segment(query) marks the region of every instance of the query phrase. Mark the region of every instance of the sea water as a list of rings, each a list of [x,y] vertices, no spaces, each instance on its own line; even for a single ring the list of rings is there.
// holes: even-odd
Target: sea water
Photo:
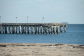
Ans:
[[[0,43],[50,43],[63,44],[84,44],[84,24],[69,24],[67,28],[67,31],[63,33],[57,34],[59,35],[55,34],[35,34],[37,35],[33,34],[0,34]]]

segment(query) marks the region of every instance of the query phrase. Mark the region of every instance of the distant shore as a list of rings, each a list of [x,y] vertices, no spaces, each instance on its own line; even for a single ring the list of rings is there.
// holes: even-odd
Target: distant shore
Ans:
[[[84,45],[72,44],[52,44],[38,43],[0,43],[0,56],[84,56]]]

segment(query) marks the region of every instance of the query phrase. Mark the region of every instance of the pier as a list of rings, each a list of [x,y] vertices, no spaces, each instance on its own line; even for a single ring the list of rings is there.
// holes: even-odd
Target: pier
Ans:
[[[56,23],[0,23],[0,34],[58,34],[64,32],[66,32],[66,24]]]

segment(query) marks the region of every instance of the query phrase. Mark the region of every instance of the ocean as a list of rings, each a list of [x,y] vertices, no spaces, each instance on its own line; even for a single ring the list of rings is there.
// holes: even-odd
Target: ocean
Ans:
[[[84,24],[69,24],[67,28],[67,31],[63,33],[57,34],[59,35],[55,34],[35,34],[37,35],[33,34],[0,34],[0,43],[48,43],[61,44],[84,44]]]

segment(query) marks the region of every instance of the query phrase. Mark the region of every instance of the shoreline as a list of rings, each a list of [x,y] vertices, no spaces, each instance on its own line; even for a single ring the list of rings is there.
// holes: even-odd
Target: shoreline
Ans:
[[[53,43],[0,43],[0,45],[4,45],[8,46],[9,45],[14,45],[12,46],[16,45],[14,46],[21,45],[25,46],[28,45],[32,45],[36,46],[45,45],[49,45],[53,46],[58,45],[67,45],[80,46],[84,46],[84,44],[65,44]]]
[[[72,44],[53,44],[39,43],[0,43],[0,56],[84,56],[84,45]]]

